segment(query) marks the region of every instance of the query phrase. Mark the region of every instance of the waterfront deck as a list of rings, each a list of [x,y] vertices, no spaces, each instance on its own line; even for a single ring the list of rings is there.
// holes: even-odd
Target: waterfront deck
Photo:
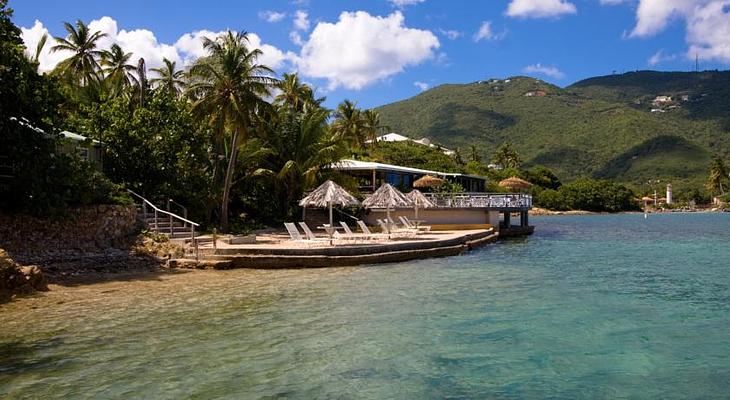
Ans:
[[[342,244],[330,245],[326,242],[313,244],[292,241],[279,234],[264,235],[257,237],[257,244],[231,245],[219,241],[215,247],[210,243],[199,248],[200,261],[190,260],[176,260],[171,263],[173,267],[197,267],[221,269],[242,268],[274,269],[289,268],[314,268],[398,262],[416,259],[457,255],[469,250],[497,240],[500,235],[494,228],[473,230],[445,231],[421,234],[411,238],[401,238],[375,243]]]

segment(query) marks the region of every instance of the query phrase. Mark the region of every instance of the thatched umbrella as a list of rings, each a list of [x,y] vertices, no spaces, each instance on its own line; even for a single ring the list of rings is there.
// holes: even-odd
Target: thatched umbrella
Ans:
[[[520,190],[526,190],[534,186],[529,182],[518,177],[514,176],[509,178],[508,178],[499,182],[499,186],[507,188],[513,190],[517,189]]]
[[[435,207],[435,204],[430,201],[425,195],[415,188],[414,190],[405,195],[410,200],[411,200],[414,206],[415,219],[418,219],[418,211],[419,207],[426,208]]]
[[[329,217],[330,227],[333,223],[332,205],[349,206],[356,206],[361,203],[351,195],[342,187],[330,180],[328,180],[321,185],[300,201],[299,205],[303,207],[312,207],[323,208],[327,207],[329,210]]]
[[[426,175],[414,181],[413,186],[417,188],[430,187],[435,187],[440,186],[444,183],[444,179],[436,177],[430,175]]]
[[[391,207],[409,207],[413,205],[411,201],[406,196],[391,185],[385,182],[381,187],[376,190],[373,194],[362,202],[363,207],[371,209],[378,208],[385,208],[389,220],[390,216]]]

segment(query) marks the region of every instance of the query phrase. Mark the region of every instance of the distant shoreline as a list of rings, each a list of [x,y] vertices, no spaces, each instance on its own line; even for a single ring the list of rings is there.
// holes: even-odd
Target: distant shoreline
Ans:
[[[555,211],[541,208],[534,208],[530,210],[530,216],[564,216],[587,215],[608,215],[631,214],[644,214],[644,211],[623,211],[614,213],[606,212],[596,212],[581,210]],[[649,214],[670,214],[685,213],[689,214],[706,213],[722,213],[723,211],[719,209],[699,209],[697,210],[654,210],[646,212]]]

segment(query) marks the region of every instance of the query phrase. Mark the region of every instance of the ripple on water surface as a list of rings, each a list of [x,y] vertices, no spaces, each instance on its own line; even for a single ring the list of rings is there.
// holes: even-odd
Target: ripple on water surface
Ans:
[[[547,398],[725,398],[730,388],[730,288],[728,232],[730,215],[703,215],[631,215],[533,218],[537,231],[531,238],[503,242],[457,257],[367,267],[284,271],[235,271],[179,273],[150,279],[64,288],[0,307],[0,397],[15,398],[256,398],[274,396],[301,398]]]

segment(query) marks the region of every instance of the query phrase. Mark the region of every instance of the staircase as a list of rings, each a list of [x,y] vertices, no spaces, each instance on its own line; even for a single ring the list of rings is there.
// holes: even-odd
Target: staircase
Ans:
[[[138,216],[146,225],[150,231],[165,235],[172,240],[187,241],[192,241],[196,236],[196,228],[200,225],[184,217],[173,213],[169,211],[171,204],[176,204],[183,209],[183,214],[187,217],[187,210],[170,199],[167,204],[167,211],[156,206],[151,202],[140,195],[128,189],[126,190],[140,201],[137,205],[137,210]]]
[[[155,220],[155,212],[150,212],[144,213],[142,206],[137,206],[138,216],[145,224],[150,231],[165,235],[166,236],[171,239],[190,239],[194,234],[194,227],[178,219],[165,215],[160,215],[158,212],[158,216]]]

